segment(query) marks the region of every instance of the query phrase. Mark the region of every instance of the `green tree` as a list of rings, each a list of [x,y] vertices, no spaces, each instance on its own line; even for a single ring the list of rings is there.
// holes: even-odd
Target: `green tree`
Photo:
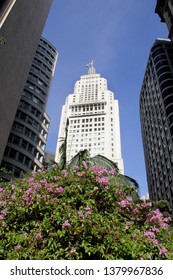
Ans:
[[[62,143],[59,149],[60,156],[60,160],[59,165],[60,169],[62,170],[66,168],[67,160],[67,141],[68,133],[69,119],[67,118],[65,130],[65,137],[60,138],[60,140],[58,141],[62,142]]]

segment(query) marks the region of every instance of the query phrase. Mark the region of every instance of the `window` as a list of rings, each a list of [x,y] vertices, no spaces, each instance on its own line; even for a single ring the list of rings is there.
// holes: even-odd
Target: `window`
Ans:
[[[23,138],[22,142],[21,147],[25,149],[26,149],[27,145],[27,140],[26,142]]]

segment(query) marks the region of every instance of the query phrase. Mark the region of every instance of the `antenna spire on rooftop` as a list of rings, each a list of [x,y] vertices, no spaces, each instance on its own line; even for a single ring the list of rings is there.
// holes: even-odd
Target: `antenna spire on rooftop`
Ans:
[[[96,72],[95,68],[93,67],[94,63],[94,61],[92,58],[91,60],[87,65],[86,63],[86,67],[90,68],[88,70],[88,74],[95,74]]]

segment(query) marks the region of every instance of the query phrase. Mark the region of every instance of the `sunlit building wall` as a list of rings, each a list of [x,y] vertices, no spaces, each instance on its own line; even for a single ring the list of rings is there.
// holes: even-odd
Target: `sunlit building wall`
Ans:
[[[81,150],[87,149],[92,157],[99,154],[104,156],[117,163],[121,172],[124,173],[123,160],[121,154],[120,128],[119,111],[118,100],[114,100],[114,93],[108,89],[107,80],[96,73],[96,69],[91,64],[87,75],[82,76],[75,84],[74,89],[74,93],[67,96],[65,105],[63,106],[62,111],[59,130],[55,160],[59,162],[60,157],[59,148],[61,144],[60,139],[65,136],[66,121],[69,120],[67,143],[67,162],[69,162],[74,155]]]

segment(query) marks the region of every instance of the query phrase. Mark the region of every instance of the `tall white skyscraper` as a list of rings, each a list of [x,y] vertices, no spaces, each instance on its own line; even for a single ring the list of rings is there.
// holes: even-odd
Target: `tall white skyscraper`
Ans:
[[[121,154],[120,128],[119,113],[118,100],[114,100],[114,93],[108,90],[107,81],[106,79],[97,74],[92,62],[88,64],[88,75],[81,76],[80,80],[75,83],[74,89],[74,93],[67,96],[65,105],[63,105],[60,123],[58,139],[65,136],[65,130],[67,118],[69,119],[67,143],[67,162],[69,162],[73,156],[81,150],[87,149],[89,152],[91,157],[100,154],[117,163],[122,174],[124,174],[124,169],[123,160]],[[59,162],[59,149],[61,142],[57,141],[57,146],[55,158],[55,162]]]

